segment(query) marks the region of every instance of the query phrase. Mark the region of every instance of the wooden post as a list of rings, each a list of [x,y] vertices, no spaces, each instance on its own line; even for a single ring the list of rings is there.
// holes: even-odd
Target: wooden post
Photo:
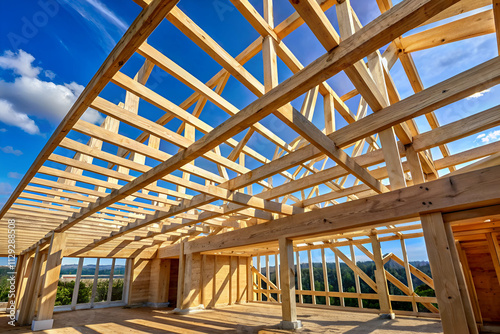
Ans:
[[[457,280],[451,252],[442,216],[440,212],[425,214],[420,216],[433,279],[443,328],[445,334],[470,334],[459,286]]]
[[[39,250],[40,246],[37,246],[27,281],[25,290],[24,291],[22,304],[20,306],[20,311],[18,319],[18,323],[21,325],[27,325],[31,323],[33,316],[34,308],[36,304],[36,298],[35,300],[36,290],[36,285],[38,278],[40,275],[40,264],[41,254]]]
[[[327,266],[325,253],[325,249],[323,248],[321,248],[322,263],[323,275],[324,284],[326,297],[325,296],[326,301],[326,305],[331,305],[330,300],[329,291],[329,283],[328,279]]]
[[[295,268],[293,258],[293,241],[282,237],[279,241],[280,263],[280,273],[282,297],[282,319],[281,326],[285,329],[293,329],[302,327],[301,322],[297,320],[295,289]],[[297,262],[297,270],[300,270],[300,264]]]
[[[94,275],[93,284],[91,295],[90,303],[90,307],[93,308],[95,302],[95,298],[97,293],[98,277],[99,272],[100,258],[97,258],[96,263]]]
[[[377,234],[371,234],[370,237],[372,245],[374,260],[376,266],[375,275],[377,287],[377,291],[379,299],[380,311],[380,315],[387,318],[394,319],[395,317],[390,300],[388,286],[384,266],[380,242]]]
[[[183,240],[180,244],[179,264],[178,273],[178,278],[177,299],[177,306],[175,306],[179,309],[182,309],[182,303],[184,292],[183,293],[184,288],[185,270],[185,261],[184,246],[184,242]]]
[[[114,275],[115,263],[116,259],[114,257],[112,260],[112,264],[110,272],[109,280],[108,284],[108,288],[106,301],[109,302],[110,302],[112,298],[113,280]]]
[[[14,310],[14,314],[15,314],[17,310],[15,306],[16,304],[16,299],[19,299],[20,288],[22,283],[24,266],[27,260],[27,256],[25,255],[19,255],[17,258],[16,266],[15,279],[15,291],[16,291],[15,295],[11,298],[9,298],[7,309],[7,313],[10,313],[9,307],[10,309],[12,305]]]
[[[78,302],[78,298],[79,288],[81,277],[84,260],[84,258],[80,258],[79,260],[76,277],[75,280],[75,284],[72,297],[71,309],[74,310],[76,309],[76,306]]]
[[[400,237],[400,241],[402,252],[404,268],[405,268],[405,272],[407,279],[407,283],[409,291],[413,296],[414,290],[412,276],[410,269],[407,251],[404,237]],[[413,301],[412,299],[412,308],[414,313],[418,312],[418,308],[417,304],[414,299]]]
[[[312,259],[312,255],[311,250],[309,250],[307,251],[308,257],[309,275],[310,281],[310,288],[312,292],[315,291],[314,279],[314,275]],[[312,304],[316,304],[316,297],[313,293],[311,294],[312,300]]]
[[[19,313],[24,301],[24,295],[27,285],[32,266],[33,266],[34,259],[34,255],[26,254],[25,257],[24,264],[23,262],[22,274],[20,278],[19,288],[17,292],[18,297],[16,301],[16,309]],[[18,319],[18,314],[17,317]]]
[[[37,316],[37,320],[32,322],[32,330],[39,330],[52,328],[53,321],[52,318],[58,285],[62,259],[66,241],[66,233],[54,233],[51,238],[51,242],[47,257],[45,277],[41,295],[41,304]]]
[[[249,302],[254,301],[253,284],[253,276],[252,272],[253,262],[253,258],[248,256],[247,261],[247,302]]]
[[[126,260],[126,267],[124,281],[124,286],[123,290],[122,299],[127,305],[131,305],[132,300],[131,296],[132,288],[132,283],[134,272],[134,260],[135,259],[131,258]]]
[[[298,250],[296,253],[296,259],[297,265],[296,263],[297,269],[297,286],[298,290],[302,291],[302,275],[300,259],[300,254]],[[299,294],[299,304],[302,304],[303,302],[303,295],[301,294]]]
[[[356,293],[359,295],[361,294],[360,280],[359,275],[356,271],[353,270],[353,271],[355,282]],[[351,241],[349,246],[350,248],[351,259],[354,265],[356,265],[356,257],[353,245]],[[358,306],[359,308],[363,308],[363,304],[362,299],[361,297],[358,297]]]
[[[279,270],[279,258],[278,254],[275,254],[275,270],[276,282],[276,286],[279,288],[277,289],[281,289]],[[277,296],[277,301],[280,302],[281,302],[281,294],[278,293]]]
[[[340,306],[345,307],[345,301],[343,295],[343,290],[342,275],[341,271],[340,260],[337,254],[335,254],[336,273],[337,277],[338,288],[340,295]]]

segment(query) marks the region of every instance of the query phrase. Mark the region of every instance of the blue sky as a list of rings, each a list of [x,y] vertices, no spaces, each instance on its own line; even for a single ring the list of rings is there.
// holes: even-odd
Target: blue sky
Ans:
[[[0,160],[0,206],[5,202],[61,120],[117,42],[141,10],[132,0],[34,0],[29,2],[15,1],[3,1],[0,5]],[[496,56],[496,44],[494,34],[480,37],[414,53],[414,59],[425,86],[428,87]],[[183,0],[178,6],[227,51],[235,57],[257,38],[258,34],[234,7],[226,0],[195,1]],[[149,43],[201,80],[205,82],[220,70],[220,66],[171,24],[165,20],[148,40]],[[446,124],[497,105],[500,88],[494,88],[435,111],[440,124]],[[283,40],[305,66],[325,52],[307,26],[303,25]],[[192,93],[190,89],[155,67],[147,85],[171,101],[179,104]],[[500,127],[449,144],[450,151],[454,153],[496,141],[500,138]],[[248,89],[231,77],[222,96],[240,109],[257,98]],[[352,5],[364,26],[379,14],[375,0],[353,0]],[[403,99],[413,93],[399,61],[390,72]],[[200,119],[215,127],[229,116],[208,101]],[[292,140],[296,135],[272,115],[261,121],[287,141]],[[344,74],[340,73],[327,81],[340,96],[354,88]],[[248,144],[269,158],[274,154],[274,147],[265,139],[256,133]],[[288,0],[275,0],[275,24],[279,23],[294,11]],[[100,95],[115,103],[123,101],[126,92],[110,83]],[[244,65],[246,69],[263,83],[262,56],[258,55]],[[133,76],[145,60],[137,54],[121,69],[126,75]],[[142,102],[139,113],[151,119],[158,119],[164,112]],[[101,123],[104,117],[94,110],[88,110],[83,119],[96,124]],[[322,102],[319,98],[313,122],[323,128]],[[130,126],[120,125],[120,133],[134,138],[140,133]],[[279,80],[283,81],[293,74],[279,61]],[[424,118],[419,116],[417,123],[422,132],[430,129]],[[335,7],[327,10],[327,15],[337,29]],[[214,170],[216,166],[200,158],[196,164]],[[69,137],[84,142],[88,140],[85,136],[72,132]],[[262,0],[250,0],[256,9],[262,14]],[[358,98],[352,98],[347,104],[354,112],[357,108]],[[163,142],[161,147],[173,155],[176,148]],[[167,127],[175,131],[181,122],[173,121]],[[256,167],[260,164],[248,158],[248,168]],[[337,127],[345,126],[346,122],[337,115]],[[291,103],[299,109],[303,96]],[[57,154],[72,156],[71,152],[58,149]],[[442,156],[438,149],[433,149],[434,158],[438,159]],[[228,154],[228,147],[222,147],[223,154]],[[154,165],[158,163],[148,159],[147,164]],[[420,244],[415,244],[415,249],[421,249]],[[236,139],[243,137],[243,132]]]

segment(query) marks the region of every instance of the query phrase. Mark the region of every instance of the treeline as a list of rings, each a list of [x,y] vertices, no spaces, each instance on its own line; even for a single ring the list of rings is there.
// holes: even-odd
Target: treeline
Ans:
[[[354,273],[345,263],[341,263],[340,268],[343,288],[343,292],[356,292],[355,278]],[[385,269],[396,278],[406,285],[408,285],[406,273],[403,267],[391,260],[385,265]],[[316,291],[325,291],[322,263],[313,263],[314,287]],[[416,294],[420,296],[435,296],[435,291],[412,274],[412,281]],[[335,263],[326,263],[329,288],[329,291],[335,292],[339,292]],[[375,282],[375,277],[374,272],[376,268],[374,261],[367,261],[363,262],[357,262],[357,266]],[[309,267],[308,263],[301,263],[302,290],[311,290]],[[430,267],[427,261],[417,261],[410,263],[426,274],[431,277]],[[412,311],[412,306],[410,302],[397,302],[393,301],[392,305],[395,310],[403,310]],[[379,304],[378,300],[368,300],[362,299],[363,308],[379,308]],[[372,294],[376,292],[360,278],[360,292]],[[392,295],[405,295],[402,291],[390,282],[388,282],[389,293]],[[344,298],[345,306],[359,307],[357,298]],[[276,281],[275,267],[270,267],[270,279],[274,284]],[[316,296],[316,304],[326,305],[326,297],[320,296]],[[330,297],[330,304],[340,306],[340,298],[336,297]],[[303,303],[312,303],[312,296],[303,295]],[[427,308],[418,303],[419,312],[428,312]],[[262,288],[267,289],[266,283],[262,280]],[[261,273],[265,276],[265,268],[261,268]],[[276,300],[277,294],[271,294],[271,296]],[[296,289],[298,289],[298,283],[296,279]],[[263,294],[263,301],[267,297]]]
[[[5,266],[1,266],[3,267],[0,267],[0,302],[7,302],[8,300],[8,295],[10,290],[10,286],[8,280],[7,282],[8,277],[7,273],[11,270],[7,267]]]
[[[60,280],[58,283],[55,305],[57,306],[62,305],[71,305],[73,293],[75,285],[75,281],[64,282]],[[89,303],[92,295],[93,280],[86,280],[84,281],[80,281],[77,300],[77,304]],[[106,301],[108,293],[109,283],[109,279],[102,279],[97,282],[96,296],[95,296],[94,302]],[[113,279],[111,301],[117,301],[122,299],[123,287],[124,279]]]
[[[61,268],[60,275],[76,275],[77,271],[78,265],[62,265]],[[94,275],[95,271],[95,265],[86,265],[82,267],[82,275]],[[99,275],[111,275],[111,265],[99,265]],[[114,275],[124,275],[125,271],[125,266],[121,265],[115,265],[114,271]]]

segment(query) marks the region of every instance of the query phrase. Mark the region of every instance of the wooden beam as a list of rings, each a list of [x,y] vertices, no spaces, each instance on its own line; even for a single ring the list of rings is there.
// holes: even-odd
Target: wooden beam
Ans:
[[[406,218],[418,217],[420,213],[435,211],[449,212],[478,207],[500,204],[498,197],[498,190],[500,186],[500,167],[496,166],[450,177],[446,177],[426,183],[425,187],[420,185],[409,187],[392,192],[377,195],[358,201],[347,202],[342,204],[284,218],[215,236],[189,242],[186,246],[187,252],[198,252],[238,246],[255,244],[279,239],[279,237],[296,238],[315,235],[326,235],[348,228],[359,228]]]
[[[495,27],[493,10],[487,10],[461,19],[460,19],[414,34],[408,36],[400,39],[401,45],[403,52],[409,53],[423,50],[454,42],[495,32]]]

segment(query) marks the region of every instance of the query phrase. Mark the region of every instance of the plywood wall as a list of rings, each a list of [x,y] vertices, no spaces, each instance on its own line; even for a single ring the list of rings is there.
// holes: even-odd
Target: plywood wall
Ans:
[[[131,305],[136,304],[140,304],[148,302],[149,296],[150,279],[152,264],[152,260],[144,259],[132,259],[132,270],[130,279],[130,283],[129,304]]]
[[[247,279],[248,275],[247,268],[248,257],[205,255],[195,254],[187,256],[185,268],[183,288],[186,307],[193,307],[203,304],[206,308],[210,308],[221,305],[230,305],[236,303],[247,302]],[[177,293],[179,276],[179,259],[135,259],[132,264],[133,269],[131,274],[129,304],[161,303],[169,302],[174,308],[177,304]]]
[[[185,269],[190,270],[185,279],[190,281],[185,284],[191,291],[184,291],[184,296],[188,298],[187,307],[194,307],[203,304],[206,308],[210,308],[221,305],[229,305],[243,302],[247,302],[247,257],[229,256],[201,255],[201,267],[194,264],[190,269],[188,264]],[[198,297],[195,293],[199,293]]]
[[[482,317],[484,322],[500,322],[500,286],[496,274],[491,255],[488,250],[488,249],[485,243],[484,247],[478,247],[474,249],[467,249],[466,252],[470,271],[472,275]]]

